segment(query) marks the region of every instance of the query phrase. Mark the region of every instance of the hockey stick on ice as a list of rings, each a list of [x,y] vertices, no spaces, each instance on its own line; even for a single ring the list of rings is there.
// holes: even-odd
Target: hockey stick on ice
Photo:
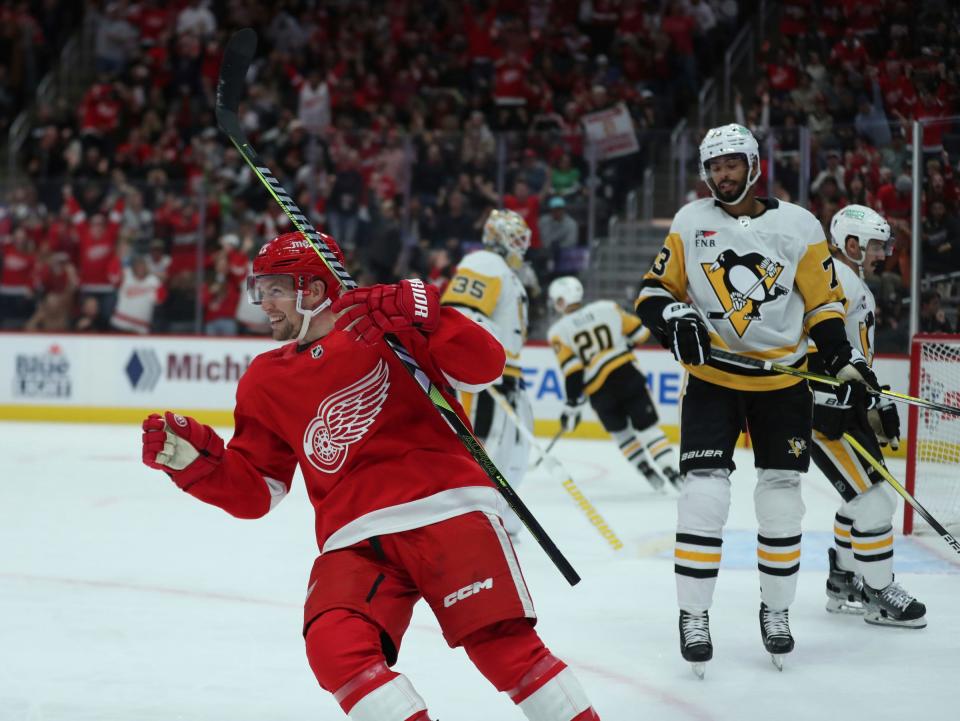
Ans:
[[[842,385],[843,381],[831,376],[798,369],[774,362],[756,359],[717,349],[711,349],[711,357],[737,365],[790,375],[832,386]],[[894,400],[948,414],[960,416],[960,407],[952,406],[935,402],[886,389],[878,390],[867,387],[869,393],[890,398]]]
[[[549,454],[552,449],[564,432],[562,425],[561,427],[551,439],[549,443],[533,465],[531,466],[531,470],[537,468],[543,461],[546,455]]]
[[[561,483],[564,488],[587,517],[590,522],[613,549],[618,551],[624,545],[593,505],[579,489],[569,473],[558,460],[548,455],[549,449],[543,450],[532,432],[521,422],[516,413],[504,396],[492,387],[486,387],[486,391],[503,410],[516,428],[536,451],[547,468]]]
[[[217,88],[216,115],[218,124],[274,200],[282,209],[296,229],[302,233],[332,272],[338,277],[343,288],[349,290],[358,286],[305,216],[249,143],[238,119],[239,103],[244,90],[246,74],[255,53],[257,43],[256,32],[249,27],[233,34],[226,45]],[[573,586],[580,581],[580,577],[487,455],[479,441],[407,351],[393,335],[386,335],[385,340],[457,436],[568,582]]]
[[[960,555],[960,543],[904,488],[881,462],[875,458],[849,433],[844,433],[843,437],[866,462],[876,470],[913,509],[954,549]]]

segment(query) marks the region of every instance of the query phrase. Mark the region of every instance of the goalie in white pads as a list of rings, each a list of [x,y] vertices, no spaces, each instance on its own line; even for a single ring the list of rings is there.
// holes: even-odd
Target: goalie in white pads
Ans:
[[[845,432],[851,434],[875,459],[884,462],[880,446],[890,445],[895,451],[899,446],[900,423],[896,407],[890,400],[878,397],[867,411],[867,418],[858,417],[849,405],[841,404],[832,392],[815,389],[813,460],[844,499],[835,516],[834,547],[828,551],[830,570],[826,586],[828,612],[863,614],[867,623],[915,628],[926,627],[925,607],[893,580],[893,517],[896,507],[896,498],[880,475],[842,437]],[[872,363],[876,302],[862,276],[862,264],[889,255],[892,244],[889,224],[875,210],[859,205],[850,205],[835,213],[830,228],[836,276],[846,299],[846,332],[851,345]],[[812,354],[811,366],[818,366],[818,354]]]
[[[502,345],[506,354],[506,364],[501,380],[493,387],[505,397],[522,423],[529,429],[533,428],[532,406],[523,386],[520,363],[520,356],[528,332],[528,298],[518,273],[523,268],[524,256],[530,245],[531,231],[521,216],[511,210],[493,210],[483,228],[484,249],[473,252],[463,258],[440,300],[442,305],[452,306],[487,329]],[[459,399],[487,453],[515,489],[519,486],[527,470],[530,446],[513,422],[488,393],[460,392]],[[515,541],[523,525],[508,508],[503,520],[510,535]]]
[[[721,560],[722,530],[728,518],[734,449],[741,430],[750,429],[757,476],[754,498],[758,527],[757,551],[761,598],[759,619],[762,642],[777,667],[794,646],[787,610],[795,598],[804,507],[800,490],[800,475],[808,470],[812,420],[812,394],[801,379],[710,358],[711,345],[747,356],[804,368],[809,335],[825,355],[827,371],[845,382],[837,391],[865,403],[863,384],[878,385],[864,359],[854,352],[844,335],[842,292],[834,276],[829,247],[818,220],[806,209],[771,198],[757,198],[752,187],[760,177],[759,144],[747,128],[733,124],[709,130],[700,146],[701,176],[714,197],[690,202],[677,213],[662,249],[643,280],[636,313],[688,371],[681,407],[681,473],[685,476],[679,501],[675,557],[681,651],[699,676],[713,652],[708,615]]]
[[[552,281],[548,289],[549,301],[554,310],[564,316],[550,326],[548,337],[565,379],[566,406],[561,416],[561,425],[564,432],[572,432],[580,422],[582,405],[588,400],[604,427],[613,437],[628,462],[639,470],[654,489],[663,489],[666,478],[676,489],[681,485],[673,447],[658,425],[658,414],[648,392],[645,379],[636,364],[632,349],[646,340],[650,334],[636,316],[628,314],[612,301],[600,300],[582,306],[583,286],[577,278],[565,275]]]

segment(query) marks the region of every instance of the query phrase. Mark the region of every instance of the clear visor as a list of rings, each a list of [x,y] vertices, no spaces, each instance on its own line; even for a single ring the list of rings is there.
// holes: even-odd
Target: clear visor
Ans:
[[[264,300],[295,299],[297,295],[293,277],[288,275],[248,275],[246,283],[248,301],[254,305],[261,305]]]
[[[866,255],[873,258],[883,258],[890,257],[893,253],[895,242],[892,236],[885,241],[880,239],[870,239],[867,244]]]

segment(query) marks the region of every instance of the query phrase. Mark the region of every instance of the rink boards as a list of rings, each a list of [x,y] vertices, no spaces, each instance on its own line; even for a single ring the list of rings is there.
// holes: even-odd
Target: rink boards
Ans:
[[[0,419],[17,420],[95,422],[139,422],[148,412],[169,409],[192,415],[211,425],[231,426],[236,382],[256,355],[278,346],[273,340],[257,338],[212,338],[189,336],[72,335],[0,333]],[[552,350],[545,344],[530,344],[523,350],[522,361],[524,377],[533,406],[536,434],[549,437],[556,433],[564,399],[563,381]],[[677,439],[679,399],[683,382],[683,371],[668,352],[652,346],[636,351],[637,362],[646,375],[649,388],[668,436]],[[874,363],[880,381],[906,392],[910,361],[905,357],[881,357]],[[591,409],[585,408],[584,421],[573,435],[584,438],[602,438],[606,435]]]

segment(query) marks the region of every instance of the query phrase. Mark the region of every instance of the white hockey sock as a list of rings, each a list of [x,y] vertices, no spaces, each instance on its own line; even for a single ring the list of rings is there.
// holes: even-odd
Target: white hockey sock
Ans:
[[[853,571],[857,568],[851,544],[851,532],[854,521],[838,512],[835,516],[834,533],[835,549],[837,553],[838,565],[844,570]]]
[[[851,543],[857,570],[862,574],[865,584],[877,590],[884,588],[893,581],[893,530],[891,526],[879,530],[861,531],[854,526],[851,532]]]
[[[393,675],[384,664],[369,670],[337,691],[334,696],[347,713],[351,721],[407,721],[414,719],[426,718],[426,704],[406,677],[399,674]],[[372,685],[390,676],[390,680],[366,691]]]
[[[523,678],[518,686],[507,693],[530,721],[570,721],[595,718],[588,713],[591,709],[591,703],[571,670],[560,661],[551,655],[544,658]]]

